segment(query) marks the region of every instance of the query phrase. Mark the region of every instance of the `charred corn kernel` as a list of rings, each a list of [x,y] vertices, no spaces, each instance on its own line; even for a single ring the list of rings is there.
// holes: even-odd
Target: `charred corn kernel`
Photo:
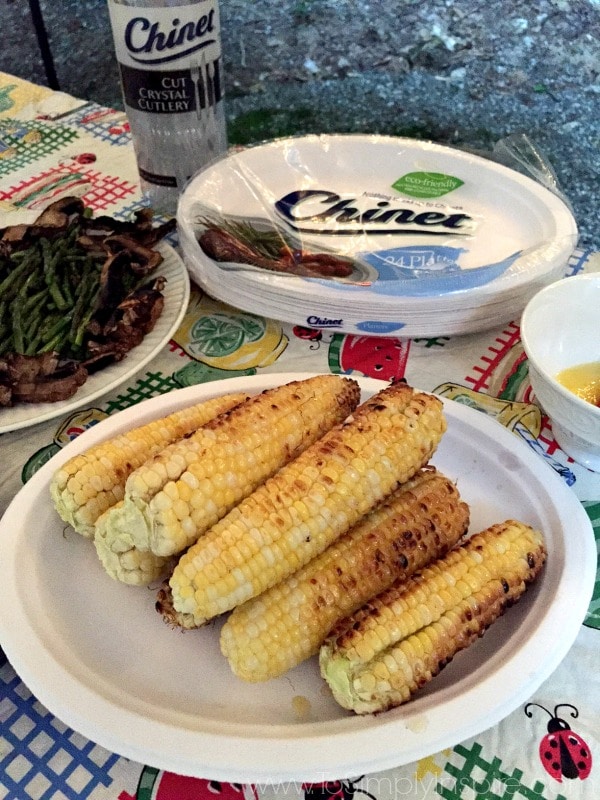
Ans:
[[[410,479],[430,458],[443,434],[446,425],[440,400],[431,395],[416,391],[406,385],[397,384],[387,387],[361,406],[346,422],[333,429],[244,500],[202,537],[181,557],[170,580],[174,609],[179,612],[193,615],[197,625],[250,599],[288,576],[316,556],[402,483]],[[242,542],[251,556],[232,567],[232,555]],[[208,569],[216,570],[219,578],[209,577]]]
[[[56,471],[51,482],[50,491],[56,509],[62,519],[87,538],[93,538],[95,523],[99,516],[123,498],[126,479],[132,471],[172,442],[191,433],[217,416],[243,401],[247,396],[243,394],[230,394],[205,401],[133,429],[106,441],[101,442],[69,460]]]
[[[103,527],[98,525],[94,539],[94,543],[99,559],[108,575],[115,580],[126,584],[138,586],[147,585],[162,578],[173,568],[173,558],[156,556],[149,551],[143,552],[132,546],[130,537],[124,536],[119,539],[115,538],[108,543],[102,533]]]
[[[298,571],[258,596],[233,610],[221,631],[221,649],[236,676],[249,681],[261,681],[276,677],[316,653],[333,625],[389,586],[396,579],[405,579],[432,560],[442,556],[459,541],[468,528],[469,511],[452,482],[432,468],[426,467],[411,480],[404,484],[345,534]]]
[[[322,375],[280,386],[253,397],[201,428],[186,439],[173,443],[133,472],[127,480],[123,502],[99,519],[100,534],[110,548],[112,539],[121,541],[128,536],[132,547],[166,557],[183,551],[251,491],[355,409],[360,397],[357,381],[333,375]]]
[[[456,654],[474,641],[512,604],[516,602],[539,573],[547,556],[542,533],[518,521],[508,520],[475,535],[404,583],[398,582],[334,627],[320,650],[320,668],[336,699],[345,708],[362,714],[382,711],[405,702],[437,674]]]

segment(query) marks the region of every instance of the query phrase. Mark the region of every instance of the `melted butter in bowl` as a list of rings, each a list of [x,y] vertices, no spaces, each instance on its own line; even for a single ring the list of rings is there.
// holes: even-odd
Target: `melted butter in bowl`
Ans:
[[[600,361],[580,364],[564,369],[557,374],[556,378],[561,385],[584,400],[600,408]]]

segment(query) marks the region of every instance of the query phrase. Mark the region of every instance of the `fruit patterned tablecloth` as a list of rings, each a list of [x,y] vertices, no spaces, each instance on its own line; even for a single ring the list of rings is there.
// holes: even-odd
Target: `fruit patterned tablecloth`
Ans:
[[[350,798],[437,800],[571,800],[600,798],[600,686],[597,667],[600,648],[600,586],[598,582],[587,616],[568,657],[530,699],[546,709],[528,717],[521,706],[495,727],[475,737],[409,765],[382,772],[333,781],[261,785],[230,783],[184,777],[125,759],[80,736],[47,711],[28,690],[0,650],[0,797],[4,800],[210,800],[252,800]],[[262,373],[325,372],[401,380],[466,403],[495,418],[511,430],[525,431],[529,446],[561,476],[585,507],[596,531],[600,533],[600,476],[573,464],[557,446],[549,422],[531,394],[526,360],[520,341],[518,320],[498,329],[469,337],[402,339],[353,336],[296,327],[244,313],[220,304],[193,285],[188,310],[174,337],[152,361],[121,386],[87,406],[51,420],[1,434],[0,514],[40,465],[90,425],[137,402],[177,388],[237,376]],[[0,74],[0,227],[18,221],[31,221],[49,201],[65,195],[77,194],[95,211],[124,219],[142,205],[127,122],[124,114]],[[555,709],[587,744],[587,752],[572,769],[543,765],[548,723]],[[565,275],[600,269],[600,257],[594,252],[577,250],[566,267]]]

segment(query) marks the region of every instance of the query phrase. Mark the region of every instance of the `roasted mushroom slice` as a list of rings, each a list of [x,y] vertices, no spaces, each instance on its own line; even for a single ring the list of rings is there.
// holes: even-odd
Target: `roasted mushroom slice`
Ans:
[[[129,235],[122,234],[118,234],[107,237],[103,242],[110,253],[119,253],[124,251],[130,256],[130,266],[135,273],[141,276],[147,275],[159,266],[163,260],[163,256],[156,250],[154,250],[138,242]]]
[[[0,361],[0,405],[8,406],[16,402],[34,403],[45,402],[56,402],[70,398],[87,379],[88,373],[83,365],[75,361],[60,361],[57,353],[46,353],[36,356],[26,356],[18,354],[9,354]]]

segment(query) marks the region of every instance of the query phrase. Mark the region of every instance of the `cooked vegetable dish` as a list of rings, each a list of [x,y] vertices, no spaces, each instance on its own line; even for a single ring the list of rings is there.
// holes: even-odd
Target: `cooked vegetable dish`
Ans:
[[[121,359],[150,332],[163,309],[165,278],[154,274],[164,258],[154,247],[173,226],[173,221],[155,227],[151,208],[139,211],[132,222],[120,221],[107,216],[94,217],[78,197],[66,197],[47,207],[33,224],[11,226],[0,230],[0,406],[9,406],[21,402],[54,402],[70,398],[92,372]]]

